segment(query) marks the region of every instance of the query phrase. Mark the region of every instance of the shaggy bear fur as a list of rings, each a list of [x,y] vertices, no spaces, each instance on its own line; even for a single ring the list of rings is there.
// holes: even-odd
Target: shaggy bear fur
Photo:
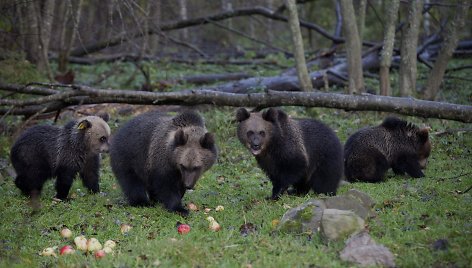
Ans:
[[[250,113],[244,107],[237,110],[236,118],[239,123],[237,133],[240,142],[252,152],[261,168],[268,176],[273,186],[271,198],[275,200],[286,191],[289,186],[293,186],[295,194],[306,194],[311,189],[316,193],[332,195],[336,194],[337,188],[343,173],[343,156],[342,145],[333,131],[321,122],[311,119],[292,119],[282,110],[271,108],[261,113]]]
[[[157,112],[148,112],[132,119],[118,130],[112,141],[111,152],[111,161],[112,169],[130,205],[135,206],[146,206],[154,202],[162,203],[166,209],[184,214],[189,212],[181,205],[181,200],[187,189],[193,189],[199,177],[215,163],[217,156],[217,150],[213,135],[207,132],[203,119],[194,112],[185,112],[174,117],[167,116]]]
[[[11,148],[11,161],[17,173],[15,184],[21,190],[23,194],[34,197],[39,195],[45,182],[48,178],[57,177],[55,186],[57,193],[55,197],[63,200],[67,198],[70,188],[77,173],[79,173],[85,187],[94,193],[99,192],[99,179],[100,153],[107,152],[109,147],[108,141],[110,134],[110,129],[108,125],[102,118],[95,116],[87,116],[68,123],[63,127],[44,125],[33,126],[22,133]]]
[[[428,129],[424,128],[419,128],[395,117],[387,117],[380,126],[365,128],[360,130],[349,137],[345,145],[345,171],[346,179],[350,181],[360,181],[375,182],[382,181],[387,170],[391,167],[395,174],[407,174],[416,178],[425,176],[422,171],[426,166],[431,149],[431,145],[428,136]]]

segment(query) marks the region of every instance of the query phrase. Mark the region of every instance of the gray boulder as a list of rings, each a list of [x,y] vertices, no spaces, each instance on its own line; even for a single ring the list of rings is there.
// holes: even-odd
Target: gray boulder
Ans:
[[[375,203],[368,195],[360,191],[353,189],[349,190],[349,191],[342,195],[330,197],[325,199],[326,208],[331,209],[345,210],[349,210],[354,212],[363,219],[366,220],[366,219],[374,216],[375,214],[372,209]]]
[[[366,231],[364,231],[350,237],[346,242],[346,247],[340,252],[340,256],[341,260],[351,262],[363,267],[372,266],[395,267],[394,256],[385,246],[377,244],[370,236]]]
[[[325,209],[322,216],[321,220],[320,229],[320,234],[322,238],[326,241],[337,241],[342,240],[348,237],[353,234],[357,233],[364,229],[365,221],[355,213],[351,211],[334,209]]]

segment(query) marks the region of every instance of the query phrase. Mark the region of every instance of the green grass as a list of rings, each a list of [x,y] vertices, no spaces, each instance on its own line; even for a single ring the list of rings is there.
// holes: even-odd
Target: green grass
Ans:
[[[195,191],[185,194],[184,203],[192,202],[202,209],[186,218],[168,212],[160,207],[150,208],[134,208],[127,206],[117,185],[106,157],[102,168],[101,183],[103,194],[95,195],[85,194],[82,185],[76,180],[71,191],[74,197],[69,203],[54,203],[51,199],[54,193],[52,180],[47,183],[41,199],[43,206],[39,214],[31,215],[27,199],[21,196],[10,178],[0,184],[0,209],[3,218],[0,227],[0,266],[101,266],[105,267],[150,266],[158,259],[162,267],[239,267],[251,264],[255,267],[345,267],[349,265],[340,261],[337,253],[344,247],[342,242],[325,245],[317,235],[292,235],[275,233],[271,220],[280,219],[289,206],[293,207],[317,196],[313,194],[303,197],[284,196],[277,202],[264,200],[270,193],[271,185],[248,152],[240,144],[236,137],[232,109],[212,109],[204,113],[209,130],[216,132],[220,153],[218,163],[201,178]],[[472,261],[471,242],[471,194],[462,192],[472,185],[471,149],[472,136],[469,132],[442,136],[432,136],[433,150],[425,178],[417,179],[394,176],[391,172],[387,181],[379,184],[355,183],[343,186],[340,193],[354,187],[371,195],[376,202],[377,217],[368,222],[368,227],[374,239],[390,248],[395,255],[398,267],[422,267],[452,264],[465,268]],[[102,243],[108,239],[116,240],[118,245],[114,255],[98,261],[91,256],[80,254],[55,258],[37,255],[43,248],[73,243],[60,238],[59,231],[65,225],[75,233],[98,238]],[[343,141],[352,131],[365,125],[365,121],[376,124],[385,116],[377,113],[361,113],[355,114],[340,112],[334,115],[327,109],[317,109],[316,113],[337,131]],[[462,125],[451,121],[422,120],[432,127],[434,132],[447,128],[458,128]],[[256,232],[245,237],[240,234],[239,227],[247,221],[256,225]],[[207,215],[212,215],[222,226],[222,230],[216,233],[208,230]],[[447,251],[434,251],[431,246],[437,239],[448,239],[449,246]],[[178,221],[188,223],[192,229],[188,235],[178,235],[176,225]],[[293,116],[307,116],[301,108],[286,108]],[[132,230],[124,236],[120,231],[120,223],[132,224]],[[214,208],[222,204],[226,210],[215,213]],[[207,214],[201,210],[207,207],[214,210]],[[418,125],[423,122],[412,118]]]
[[[41,198],[42,208],[39,213],[32,215],[27,198],[21,196],[11,177],[0,180],[0,267],[152,267],[157,260],[161,267],[278,267],[353,267],[339,260],[339,252],[343,247],[343,242],[324,244],[318,235],[300,235],[280,234],[274,231],[273,221],[281,218],[286,210],[318,196],[311,194],[301,197],[284,195],[278,202],[268,201],[264,198],[270,195],[271,185],[254,160],[237,139],[233,108],[206,108],[203,112],[209,130],[216,133],[219,152],[218,162],[200,179],[195,190],[186,194],[183,201],[195,203],[201,210],[185,218],[166,211],[159,206],[151,208],[135,208],[127,206],[110,168],[108,155],[104,159],[101,174],[101,194],[89,195],[78,180],[73,185],[70,202],[54,203],[51,198],[55,193],[52,180],[47,182]],[[397,267],[468,267],[472,262],[472,212],[472,192],[463,193],[472,185],[472,132],[453,131],[446,135],[431,135],[433,148],[425,178],[414,179],[404,176],[395,176],[389,171],[387,181],[377,184],[355,183],[342,186],[338,192],[342,193],[353,187],[366,192],[376,201],[377,216],[368,222],[368,228],[374,239],[388,247],[396,257]],[[318,118],[336,130],[343,143],[351,133],[365,126],[379,124],[387,114],[375,112],[346,112],[338,110],[317,108],[284,107],[291,116]],[[80,253],[56,258],[37,255],[46,247],[72,245],[73,241],[60,238],[59,231],[64,225],[70,228],[76,236],[97,237],[102,243],[110,238],[118,242],[114,255],[96,261],[93,256]],[[410,117],[402,117],[421,126],[427,125],[432,128],[431,133],[468,128],[472,126],[451,121]],[[461,91],[447,86],[441,94],[470,105],[470,86],[461,82]],[[192,73],[189,68],[166,65],[169,71],[154,71],[156,80],[166,77]],[[87,71],[99,73],[106,71],[107,66],[101,66],[102,70],[75,66],[82,80],[93,79]],[[7,158],[11,141],[8,137],[0,136],[0,158]],[[222,226],[221,232],[208,231],[207,216],[213,216]],[[253,223],[257,231],[246,236],[240,235],[239,227],[245,223]],[[176,225],[178,221],[191,225],[190,234],[178,235]],[[448,250],[434,250],[432,244],[439,239],[448,239]],[[126,119],[113,117],[111,125],[114,131]],[[197,67],[194,72],[216,72],[214,66]],[[119,227],[123,223],[134,226],[128,234],[122,234]],[[251,72],[265,74],[274,71],[255,68]],[[104,82],[103,86],[113,86],[114,78]],[[219,212],[214,210],[217,205],[223,205],[226,210]],[[10,119],[11,124],[21,124],[17,119]],[[208,214],[203,213],[203,208],[213,208]],[[127,74],[129,66],[123,65]]]

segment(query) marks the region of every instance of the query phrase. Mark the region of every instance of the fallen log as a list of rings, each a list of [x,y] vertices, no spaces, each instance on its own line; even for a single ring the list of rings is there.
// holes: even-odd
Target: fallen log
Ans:
[[[162,93],[125,90],[99,89],[78,85],[69,85],[71,91],[75,92],[81,96],[64,97],[61,101],[56,99],[52,102],[46,102],[41,104],[37,102],[31,106],[21,106],[21,102],[16,106],[0,108],[0,114],[25,115],[30,115],[40,112],[48,112],[60,109],[68,106],[85,104],[112,103],[144,104],[153,105],[181,105],[190,106],[202,104],[210,104],[218,106],[249,107],[256,107],[260,108],[278,106],[290,106],[323,107],[341,109],[352,111],[376,111],[391,112],[406,115],[454,120],[468,123],[472,122],[472,106],[421,100],[410,98],[391,97],[365,94],[366,95],[348,95],[335,93],[307,92],[269,91],[265,93],[239,94],[227,93],[211,90],[188,90],[176,92],[166,92]],[[24,100],[26,103],[31,100]],[[0,86],[0,90],[5,89]]]

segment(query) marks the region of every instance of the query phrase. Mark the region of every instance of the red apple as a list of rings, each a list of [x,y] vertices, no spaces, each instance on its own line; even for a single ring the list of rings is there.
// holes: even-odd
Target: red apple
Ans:
[[[100,250],[96,251],[94,255],[96,259],[101,259],[106,256],[106,252],[103,250]]]
[[[67,246],[63,246],[60,250],[60,255],[64,255],[73,254],[75,251],[73,247],[69,245],[65,245]]]
[[[177,229],[178,233],[181,234],[186,234],[191,231],[189,230],[191,229],[189,225],[185,224],[180,224]]]

